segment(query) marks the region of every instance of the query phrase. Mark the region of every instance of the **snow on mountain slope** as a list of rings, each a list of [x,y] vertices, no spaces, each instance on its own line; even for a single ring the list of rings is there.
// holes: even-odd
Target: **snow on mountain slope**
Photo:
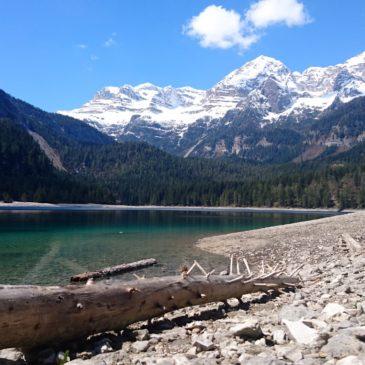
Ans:
[[[91,101],[85,104],[80,108],[69,112],[63,111],[59,112],[84,120],[93,121],[106,126],[115,125],[126,126],[130,121],[133,116],[138,115],[146,120],[163,124],[167,123],[171,126],[177,126],[183,119],[184,123],[191,123],[198,119],[202,111],[201,104],[205,94],[203,90],[194,89],[190,87],[174,88],[170,86],[164,87],[159,87],[149,83],[145,83],[134,87],[130,85],[124,85],[120,87],[106,87],[99,91]]]
[[[299,121],[307,115],[315,116],[330,106],[336,99],[347,102],[360,95],[365,95],[365,51],[341,64],[325,67],[311,67],[302,72],[292,72],[281,62],[271,57],[261,56],[245,64],[228,75],[209,90],[200,90],[189,87],[173,88],[172,86],[160,87],[147,83],[136,86],[126,85],[119,87],[107,87],[98,92],[93,99],[77,109],[59,112],[88,122],[116,137],[131,132],[130,124],[135,128],[138,124],[143,128],[149,128],[149,133],[154,129],[172,130],[181,136],[189,126],[200,120],[210,121],[215,118],[223,117],[230,109],[255,109],[262,117],[262,124],[269,123],[289,118]]]

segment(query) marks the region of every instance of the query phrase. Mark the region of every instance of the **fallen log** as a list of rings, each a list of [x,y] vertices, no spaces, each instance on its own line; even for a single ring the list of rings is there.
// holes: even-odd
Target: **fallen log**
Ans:
[[[208,272],[207,275],[192,276],[190,272],[185,272],[180,276],[174,276],[124,282],[98,282],[91,285],[79,286],[51,286],[47,287],[37,286],[0,286],[0,348],[18,347],[27,350],[46,345],[56,345],[105,331],[120,330],[133,323],[157,317],[171,311],[186,307],[214,302],[224,301],[230,298],[240,298],[245,294],[271,290],[277,290],[287,287],[293,287],[299,284],[299,279],[290,276],[282,277],[278,270],[271,273],[257,276],[230,275],[226,276],[212,275]]]
[[[89,279],[94,279],[98,278],[107,277],[133,271],[151,266],[157,263],[156,259],[151,258],[149,259],[145,259],[130,263],[126,263],[115,266],[105,268],[92,272],[87,272],[80,274],[72,276],[70,280],[72,282],[85,282]]]

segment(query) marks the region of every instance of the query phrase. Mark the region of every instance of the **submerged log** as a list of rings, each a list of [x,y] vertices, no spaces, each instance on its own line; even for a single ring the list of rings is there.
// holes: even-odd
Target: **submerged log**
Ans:
[[[182,275],[124,282],[98,282],[92,285],[84,286],[67,286],[63,287],[55,286],[44,287],[40,286],[0,286],[0,348],[17,347],[25,350],[46,345],[55,345],[105,331],[120,330],[133,323],[153,318],[177,309],[206,303],[224,301],[230,298],[240,298],[245,294],[295,286],[299,284],[299,279],[290,276],[282,277],[276,271],[271,274],[261,275],[256,277],[239,275],[222,276],[207,274],[208,275],[191,276],[189,272]]]
[[[157,263],[156,259],[152,258],[148,258],[150,259],[145,259],[130,263],[126,263],[115,266],[109,267],[99,270],[92,272],[87,272],[73,276],[71,277],[70,282],[85,282],[89,279],[94,279],[98,278],[107,277],[120,274],[133,271],[151,266]]]

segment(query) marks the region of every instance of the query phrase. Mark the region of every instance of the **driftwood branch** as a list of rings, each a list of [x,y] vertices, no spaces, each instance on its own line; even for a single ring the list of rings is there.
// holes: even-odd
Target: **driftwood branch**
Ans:
[[[129,272],[151,266],[157,263],[156,259],[151,258],[149,259],[145,259],[131,263],[127,263],[115,266],[102,269],[97,271],[91,272],[87,272],[73,276],[71,277],[70,282],[85,282],[89,280],[89,279],[93,279],[111,276]]]
[[[0,348],[17,347],[27,350],[37,347],[62,343],[105,331],[120,330],[133,323],[157,317],[171,311],[186,307],[214,302],[225,301],[230,298],[240,298],[245,294],[298,286],[300,279],[292,277],[278,277],[277,272],[254,277],[241,275],[229,276],[210,275],[203,269],[207,275],[192,276],[191,272],[183,275],[122,282],[99,282],[83,286],[68,286],[64,287],[54,286],[47,287],[37,286],[0,286]],[[194,265],[199,269],[200,265]]]
[[[360,252],[362,249],[362,245],[347,233],[343,233],[345,234],[342,234],[342,239],[349,248],[351,251]]]

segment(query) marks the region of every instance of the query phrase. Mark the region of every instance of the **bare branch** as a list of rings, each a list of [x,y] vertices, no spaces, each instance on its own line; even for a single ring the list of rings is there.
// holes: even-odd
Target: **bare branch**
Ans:
[[[303,268],[304,264],[301,265],[297,268],[292,271],[289,275],[289,277],[293,277],[296,273],[300,271],[301,268]]]
[[[251,278],[252,274],[252,273],[249,266],[247,261],[246,258],[244,258],[242,259],[244,263],[248,273]]]

